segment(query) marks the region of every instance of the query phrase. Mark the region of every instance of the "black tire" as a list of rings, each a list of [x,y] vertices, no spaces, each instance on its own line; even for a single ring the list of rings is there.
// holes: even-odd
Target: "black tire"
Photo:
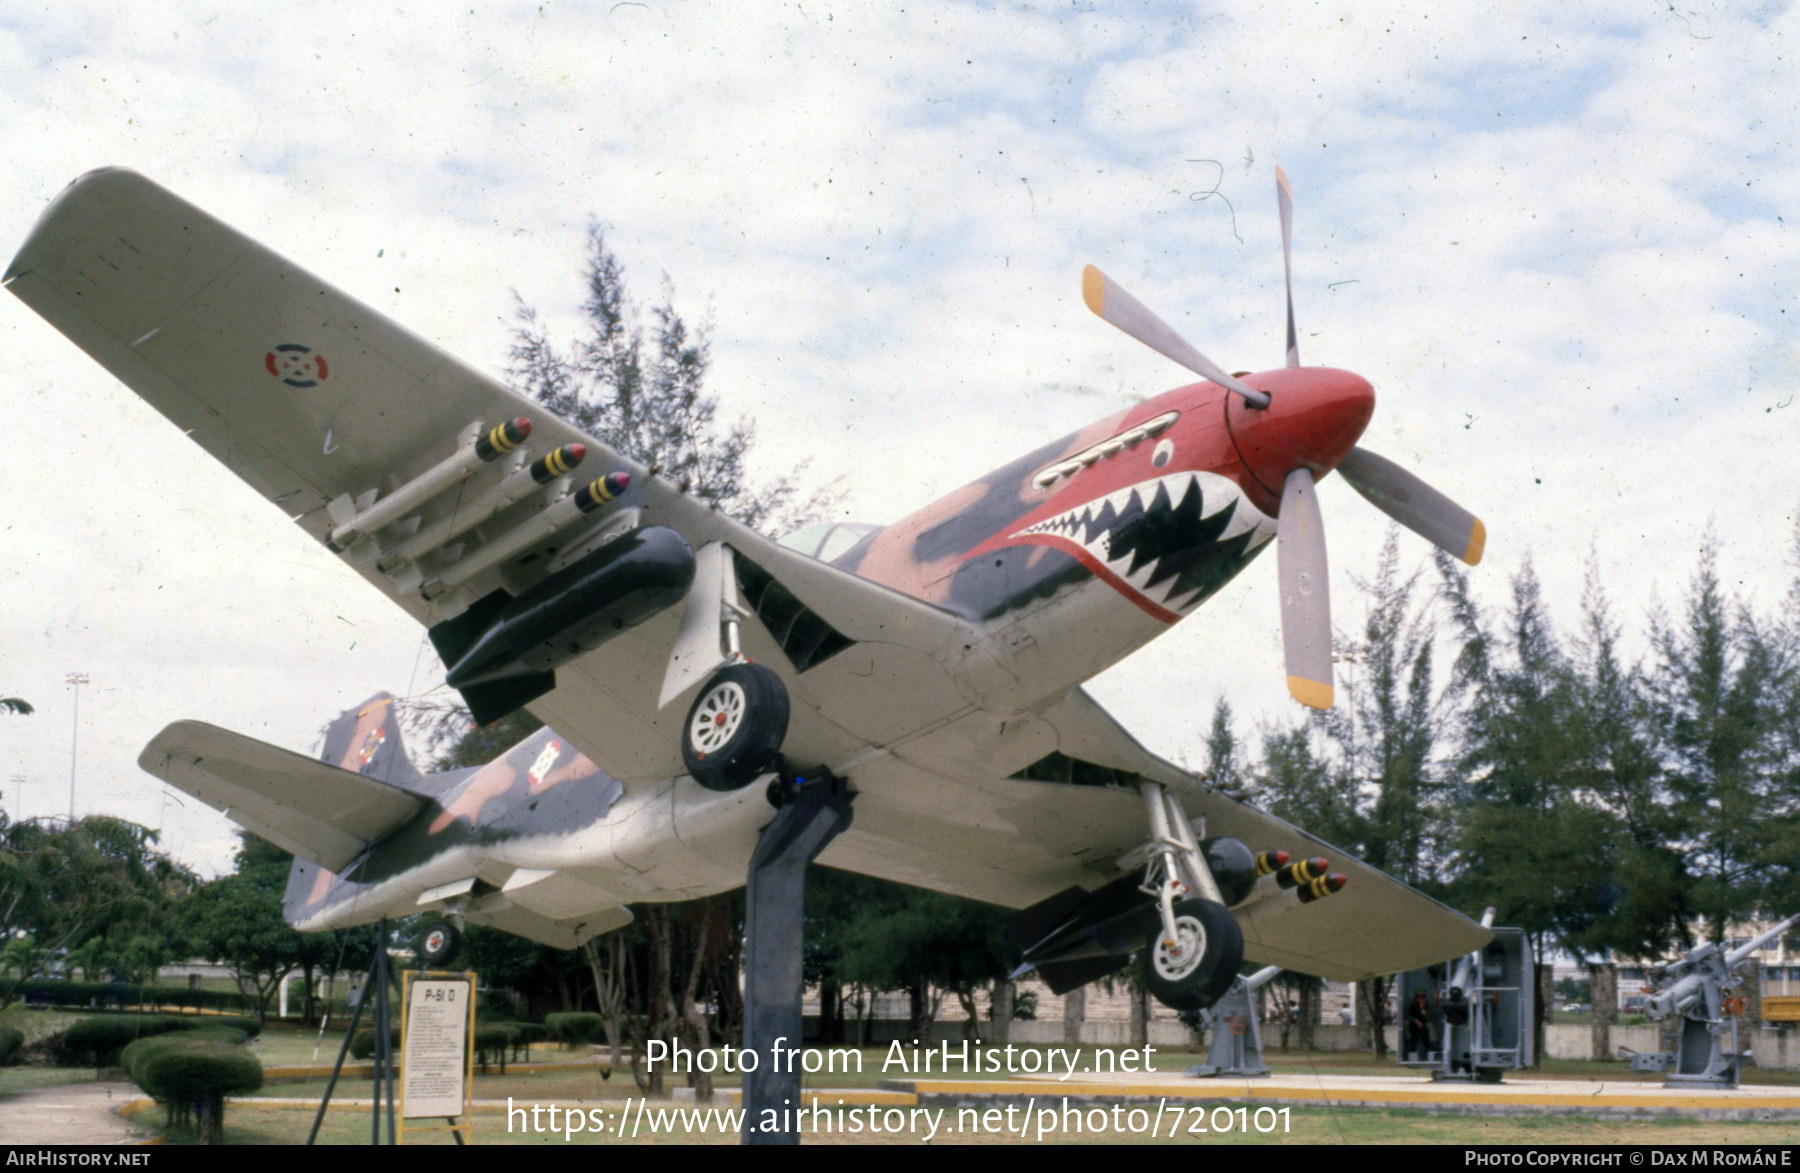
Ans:
[[[789,696],[781,680],[772,670],[760,664],[742,663],[725,668],[709,679],[690,709],[682,732],[682,753],[687,770],[702,787],[723,792],[739,790],[771,767],[785,738],[790,714]]]
[[[441,921],[430,924],[421,935],[416,953],[419,963],[428,968],[441,968],[449,964],[461,949],[461,934],[452,923]]]
[[[1147,989],[1163,1004],[1176,1012],[1197,1011],[1209,1007],[1227,992],[1239,971],[1243,955],[1243,936],[1237,921],[1224,906],[1206,899],[1189,899],[1176,903],[1174,911],[1180,938],[1179,947],[1171,951],[1164,939],[1160,924],[1146,944],[1144,952],[1144,975]]]

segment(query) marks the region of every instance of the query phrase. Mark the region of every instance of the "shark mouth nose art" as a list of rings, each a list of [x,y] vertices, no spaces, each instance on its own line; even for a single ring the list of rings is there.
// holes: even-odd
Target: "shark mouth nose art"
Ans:
[[[1193,609],[1230,580],[1276,533],[1276,521],[1256,508],[1233,481],[1212,472],[1182,471],[1128,486],[1017,531],[1014,540],[1062,548],[1150,615],[1171,623]]]

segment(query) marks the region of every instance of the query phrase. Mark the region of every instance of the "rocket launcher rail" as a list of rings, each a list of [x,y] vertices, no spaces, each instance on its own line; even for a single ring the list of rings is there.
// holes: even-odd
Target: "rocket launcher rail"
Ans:
[[[530,418],[521,416],[482,433],[479,421],[469,426],[464,435],[473,433],[472,440],[454,454],[373,504],[342,520],[326,536],[326,545],[335,552],[343,553],[355,542],[391,524],[460,481],[476,468],[498,459],[515,448],[531,434],[532,426]],[[355,510],[355,503],[348,496],[335,499],[329,507],[334,521],[339,521],[341,513]]]

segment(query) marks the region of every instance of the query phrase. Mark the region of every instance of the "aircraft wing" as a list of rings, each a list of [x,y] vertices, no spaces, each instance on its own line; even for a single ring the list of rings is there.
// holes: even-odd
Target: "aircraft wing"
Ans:
[[[617,469],[633,478],[619,505],[641,510],[641,523],[677,530],[696,551],[708,542],[723,542],[782,584],[789,596],[847,640],[929,654],[952,643],[963,629],[956,616],[796,553],[749,529],[294,264],[134,172],[107,168],[81,176],[53,200],[1,279],[10,290],[321,542],[354,504],[387,497],[468,444],[473,433],[525,415],[534,426],[524,448],[536,458],[578,441],[589,453],[566,487],[574,491]],[[650,635],[619,640],[557,669],[557,691],[530,705],[622,782],[682,773],[675,733],[687,704],[658,705],[677,614],[647,622]],[[352,546],[344,560],[422,624],[439,625],[502,587],[516,596],[544,577],[557,552],[575,549],[607,521],[601,514],[580,519],[442,591],[420,590],[419,567],[428,578],[513,533],[547,508],[557,484],[526,498],[391,577],[375,565],[397,538],[448,519],[463,498],[491,488],[506,472],[500,462],[472,473],[465,487],[439,493],[383,534],[383,550]],[[817,760],[828,760],[836,745],[817,748]]]
[[[402,789],[206,723],[182,720],[168,726],[152,740],[139,757],[139,767],[228,814],[234,821],[298,857],[339,873],[371,846],[416,816],[426,806],[425,799]]]
[[[1349,879],[1344,890],[1309,905],[1277,901],[1268,913],[1240,912],[1246,959],[1337,980],[1360,980],[1431,964],[1483,948],[1493,935],[1474,921],[1312,835],[1264,811],[1227,796],[1150,752],[1079,688],[1045,716],[1057,728],[1067,755],[1160,782],[1180,797],[1189,818],[1205,817],[1205,835],[1238,838],[1254,851],[1285,850],[1295,859],[1323,856]],[[1090,804],[1079,796],[1050,794],[1039,801],[1085,808]],[[1142,827],[1141,801],[1128,815]],[[1075,790],[1081,788],[1046,786],[1045,790]]]

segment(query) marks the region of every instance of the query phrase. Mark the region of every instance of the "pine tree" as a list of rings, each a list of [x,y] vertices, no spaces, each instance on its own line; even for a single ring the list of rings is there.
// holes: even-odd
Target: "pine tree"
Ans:
[[[1794,811],[1784,806],[1782,780],[1787,771],[1779,731],[1779,709],[1791,689],[1792,675],[1777,633],[1760,624],[1747,607],[1727,601],[1718,579],[1716,544],[1709,538],[1704,545],[1679,624],[1658,616],[1651,632],[1657,661],[1650,677],[1652,714],[1666,738],[1665,781],[1695,908],[1713,941],[1722,940],[1728,925],[1754,913],[1767,901],[1776,845]]]
[[[657,475],[752,526],[783,532],[823,514],[836,496],[831,489],[803,497],[791,476],[751,482],[745,460],[754,443],[754,423],[741,419],[725,427],[718,419],[718,400],[703,390],[710,359],[709,328],[691,329],[674,307],[672,286],[665,276],[662,302],[649,311],[650,327],[646,337],[644,313],[629,295],[623,267],[608,246],[602,229],[596,224],[589,229],[583,309],[587,335],[560,349],[549,337],[534,308],[518,300],[509,371],[516,389],[614,449],[643,463]]]

